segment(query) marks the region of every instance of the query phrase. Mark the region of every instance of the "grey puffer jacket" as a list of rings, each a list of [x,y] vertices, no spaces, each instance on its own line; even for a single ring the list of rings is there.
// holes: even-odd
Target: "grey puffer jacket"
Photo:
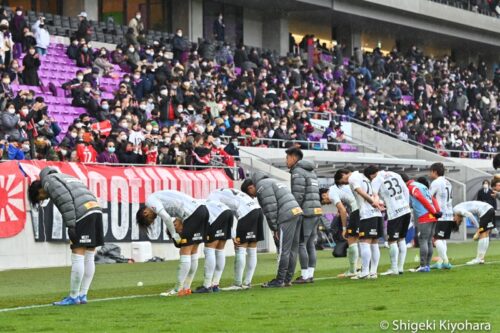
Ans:
[[[268,178],[263,172],[257,172],[251,177],[254,183],[257,191],[257,198],[267,220],[270,230],[277,231],[279,224],[287,222],[294,218],[296,216],[302,215],[302,210],[289,189],[284,185],[279,183],[274,179]]]
[[[58,172],[55,168],[47,167],[40,172],[40,179],[43,187],[56,207],[58,208],[67,227],[71,228],[76,226],[77,223],[85,217],[92,213],[101,213],[102,211],[93,193],[78,179],[68,175]]]
[[[320,200],[318,179],[314,171],[314,165],[311,161],[300,160],[290,169],[291,177],[291,185],[292,193],[302,209],[304,217],[321,216],[322,214],[322,208]]]

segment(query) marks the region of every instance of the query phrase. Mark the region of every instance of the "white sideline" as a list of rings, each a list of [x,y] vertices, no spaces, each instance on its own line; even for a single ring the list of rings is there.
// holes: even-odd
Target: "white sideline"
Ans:
[[[144,298],[158,296],[158,294],[146,294],[142,295],[138,295],[122,296],[106,298],[99,299],[89,300],[89,303],[97,302],[112,301],[116,300],[129,299]],[[39,304],[41,305],[21,306],[22,307],[6,308],[0,309],[0,313],[10,312],[24,310],[39,308],[53,307],[53,304]],[[325,277],[315,278],[315,281],[319,281],[328,280],[339,279],[335,276],[331,277]],[[484,265],[499,264],[500,261],[492,261],[484,263]],[[453,268],[460,267],[469,266],[466,264],[458,264],[453,266]]]

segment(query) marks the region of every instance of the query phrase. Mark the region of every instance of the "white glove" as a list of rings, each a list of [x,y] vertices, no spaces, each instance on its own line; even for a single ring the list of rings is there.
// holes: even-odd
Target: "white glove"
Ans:
[[[179,244],[181,240],[181,236],[177,233],[175,233],[172,235],[172,239],[178,244]]]

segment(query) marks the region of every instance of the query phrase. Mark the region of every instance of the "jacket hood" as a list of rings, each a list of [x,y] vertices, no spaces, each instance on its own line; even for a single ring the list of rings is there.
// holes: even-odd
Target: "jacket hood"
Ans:
[[[47,176],[54,173],[58,173],[57,169],[50,167],[45,167],[40,173],[40,179],[42,179]]]
[[[314,163],[310,161],[304,160],[299,160],[294,167],[299,167],[307,171],[314,171],[315,167]]]
[[[260,171],[256,171],[252,176],[252,181],[253,181],[255,185],[260,181],[263,179],[268,178],[269,178],[266,174]]]

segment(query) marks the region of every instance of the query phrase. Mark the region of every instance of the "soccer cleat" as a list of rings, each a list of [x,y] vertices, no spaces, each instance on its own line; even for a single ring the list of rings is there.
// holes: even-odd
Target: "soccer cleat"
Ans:
[[[187,288],[189,289],[183,289],[179,290],[179,293],[178,291],[177,296],[182,297],[187,296],[192,294],[192,293],[191,289]]]
[[[370,275],[371,274],[364,275],[358,274],[360,275],[357,275],[353,277],[351,277],[351,280],[357,280],[368,279]]]
[[[213,286],[212,287],[212,291],[215,292],[220,292],[220,290],[219,285],[215,285]]]
[[[399,272],[397,271],[395,271],[391,269],[388,270],[388,271],[381,273],[381,276],[399,275]]]
[[[403,275],[404,273],[404,271],[399,271],[399,275]]]
[[[200,293],[212,293],[213,291],[213,289],[211,288],[207,288],[203,286],[198,287],[195,291],[192,292],[197,294]]]
[[[229,287],[223,288],[221,288],[221,290],[226,291],[238,291],[243,290],[242,286],[240,285],[234,285]]]
[[[292,286],[292,282],[291,281],[287,281],[285,282],[284,283],[284,287],[291,287]]]
[[[314,279],[315,278],[311,277],[307,279],[306,278],[307,283],[314,283]]]
[[[80,304],[86,304],[88,303],[87,299],[87,295],[81,295],[78,297],[79,303]]]
[[[370,274],[368,277],[368,279],[377,279],[378,277],[377,273],[372,273],[374,274]]]
[[[262,284],[261,287],[264,288],[282,288],[285,286],[284,282],[280,281],[276,279],[274,279],[270,281]]]
[[[452,267],[453,267],[451,263],[443,263],[442,266],[443,269],[452,269]]]
[[[415,272],[423,273],[430,272],[430,270],[429,266],[420,266],[414,269],[409,269],[410,272],[417,273]]]
[[[304,284],[308,283],[308,279],[301,278],[303,277],[301,276],[299,277],[294,281],[293,280],[292,284]]]
[[[484,259],[480,259],[476,258],[472,260],[467,262],[467,263],[465,264],[470,265],[484,264]]]
[[[346,272],[338,274],[337,277],[338,278],[349,278],[353,277],[357,275],[356,273],[352,273],[348,271],[346,271]]]
[[[246,290],[251,289],[251,284],[243,284],[242,287],[243,290]]]
[[[444,264],[442,263],[437,262],[437,263],[431,265],[430,268],[431,269],[442,269]]]
[[[162,297],[167,297],[176,296],[178,295],[178,291],[174,289],[171,290],[167,292],[164,292],[159,295]]]
[[[79,301],[79,297],[73,298],[69,296],[58,302],[54,302],[53,305],[58,306],[65,306],[76,305],[80,304]]]

